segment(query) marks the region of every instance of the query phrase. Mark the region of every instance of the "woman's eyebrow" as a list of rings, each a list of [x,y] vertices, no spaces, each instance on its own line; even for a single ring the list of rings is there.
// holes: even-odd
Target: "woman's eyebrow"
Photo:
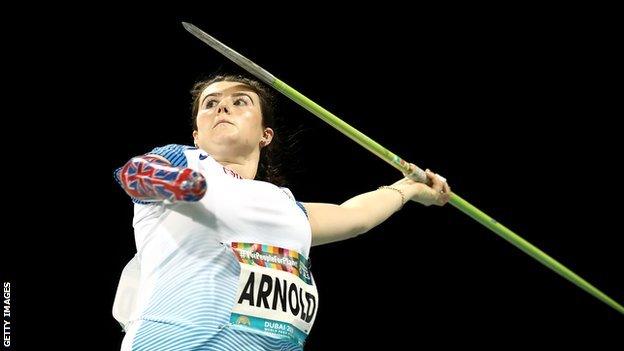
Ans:
[[[213,96],[219,96],[224,94],[217,92],[214,93],[212,93],[205,96],[202,100],[200,104],[201,105],[203,105],[203,103],[206,99],[207,98]]]
[[[252,103],[252,105],[256,105],[254,103],[254,101],[251,96],[246,93],[242,92],[235,92],[231,94],[233,97],[240,96],[245,96],[249,98]],[[216,96],[221,96],[224,94],[220,92],[215,92],[207,95],[203,98],[200,104],[203,105],[204,101],[209,97]]]
[[[252,103],[253,106],[254,104],[254,102],[250,95],[247,94],[242,92],[236,92],[232,94],[233,97],[240,96],[245,96],[249,98]]]

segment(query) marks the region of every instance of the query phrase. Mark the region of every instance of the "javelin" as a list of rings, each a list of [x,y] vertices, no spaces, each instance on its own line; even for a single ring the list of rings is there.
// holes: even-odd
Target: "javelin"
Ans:
[[[271,86],[360,145],[405,174],[411,179],[423,183],[428,182],[425,172],[419,168],[411,169],[409,163],[387,149],[294,89],[253,62],[220,42],[190,23],[182,22],[185,29],[198,38],[265,83]],[[572,271],[489,216],[456,194],[452,192],[449,201],[452,205],[544,265],[624,315],[624,307]]]

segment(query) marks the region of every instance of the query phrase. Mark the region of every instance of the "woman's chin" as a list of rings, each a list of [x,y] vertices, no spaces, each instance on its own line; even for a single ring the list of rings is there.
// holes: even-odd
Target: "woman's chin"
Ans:
[[[211,149],[220,153],[231,153],[236,150],[240,151],[241,147],[246,148],[241,145],[241,141],[236,137],[220,136],[214,138],[210,140]]]
[[[221,132],[211,137],[211,141],[213,144],[220,145],[232,145],[237,143],[238,139],[238,134],[235,132]]]

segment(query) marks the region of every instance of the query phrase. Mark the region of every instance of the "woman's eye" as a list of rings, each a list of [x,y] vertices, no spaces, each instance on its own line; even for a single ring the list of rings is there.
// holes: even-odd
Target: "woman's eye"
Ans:
[[[217,101],[215,100],[209,100],[206,104],[206,108],[211,108],[216,106],[217,105]]]
[[[234,101],[234,105],[237,106],[246,106],[247,104],[247,102],[242,98],[238,98]]]

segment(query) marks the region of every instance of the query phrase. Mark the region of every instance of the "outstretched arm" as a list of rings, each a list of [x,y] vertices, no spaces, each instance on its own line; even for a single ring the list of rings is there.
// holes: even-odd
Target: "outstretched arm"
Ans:
[[[163,157],[156,155],[145,155],[132,158],[123,167],[118,170],[116,175],[120,184],[127,194],[136,200],[147,202],[154,202],[166,200],[171,202],[182,201],[198,201],[204,196],[206,189],[206,180],[202,174],[189,168],[183,167],[174,167]]]
[[[312,233],[312,245],[319,245],[351,238],[366,232],[383,222],[402,207],[404,199],[398,191],[392,189],[384,188],[358,195],[339,205],[323,203],[303,203],[307,211]],[[390,186],[402,191],[405,196],[405,201],[412,200],[428,206],[432,204],[443,205],[449,200],[450,189],[447,183],[442,181],[432,172],[427,169],[427,176],[432,182],[431,186],[416,182],[408,178],[403,178]]]

